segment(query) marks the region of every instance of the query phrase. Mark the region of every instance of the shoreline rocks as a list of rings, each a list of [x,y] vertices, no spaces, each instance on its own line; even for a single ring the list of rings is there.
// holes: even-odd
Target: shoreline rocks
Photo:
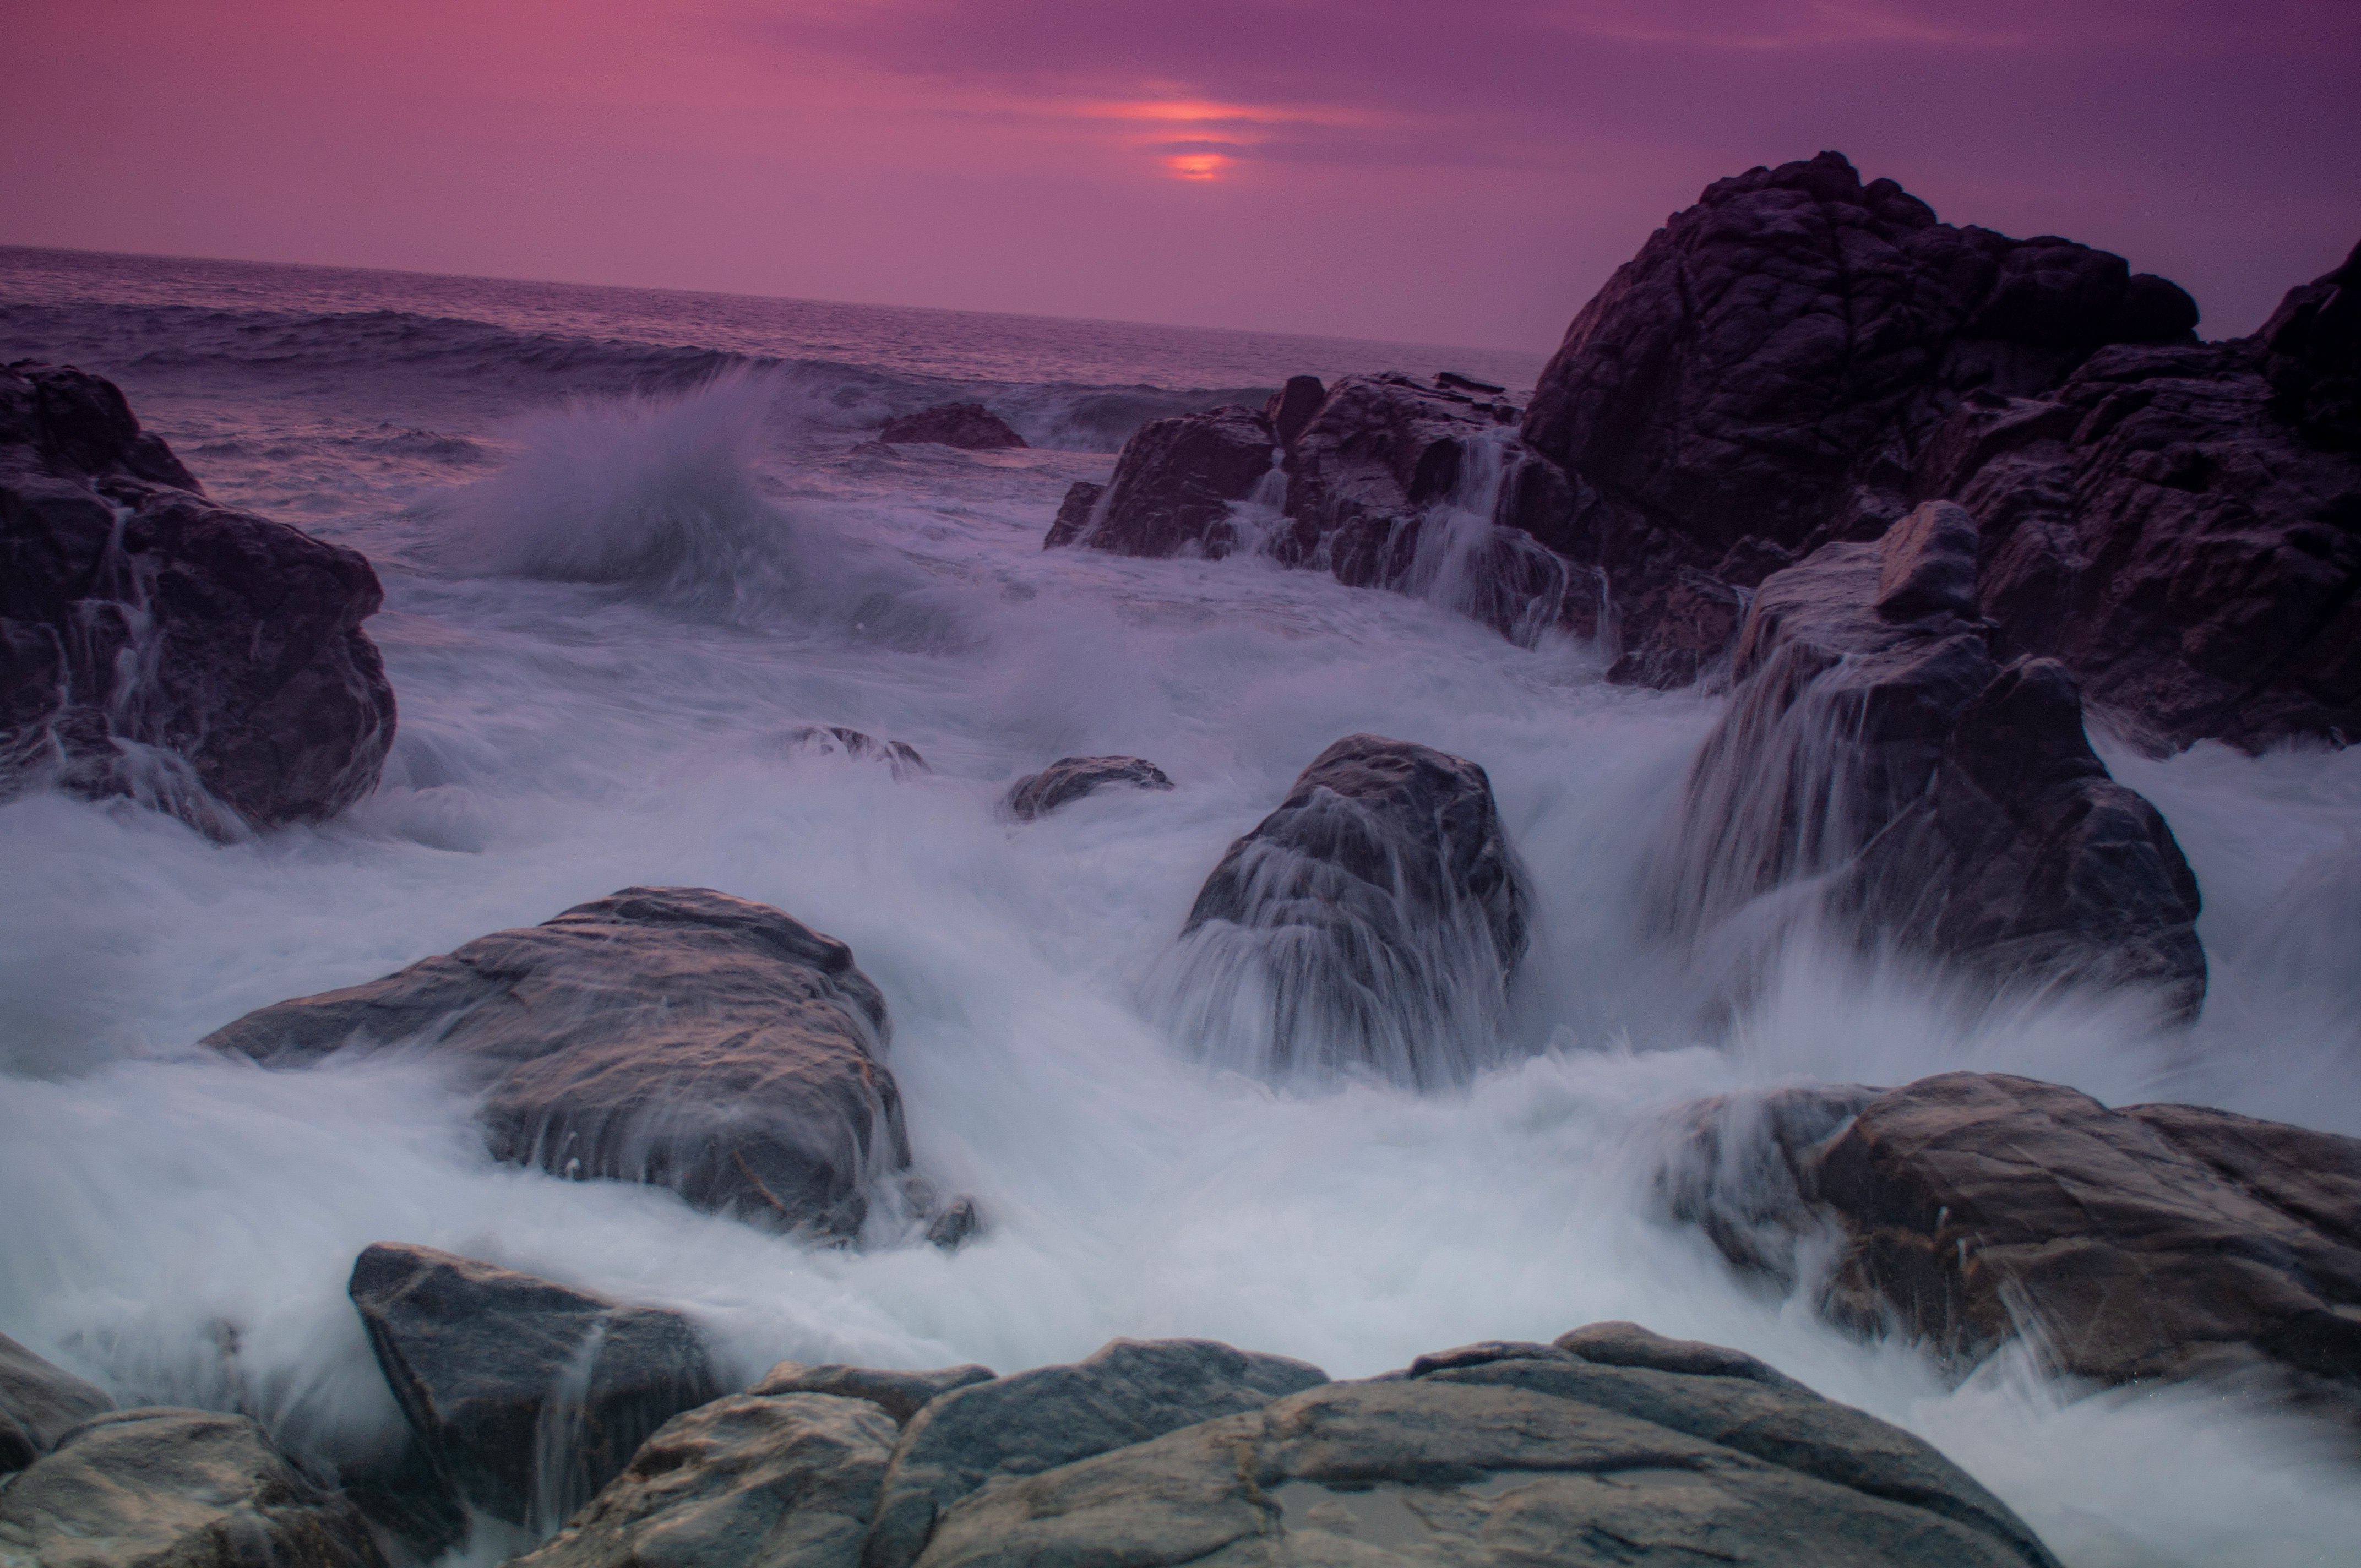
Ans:
[[[1176,787],[1161,769],[1145,759],[1125,756],[1061,758],[1041,772],[1018,779],[1004,799],[1006,809],[1018,820],[1032,820],[1101,789],[1122,786],[1148,791],[1170,791]]]
[[[114,1408],[115,1401],[103,1389],[49,1363],[6,1335],[0,1333],[0,1476],[25,1468],[53,1449],[65,1432]]]
[[[1257,411],[1225,405],[1207,411],[1148,421],[1126,443],[1103,493],[1079,483],[1071,488],[1044,548],[1077,545],[1126,555],[1159,557],[1190,554],[1218,560],[1237,547],[1232,504],[1247,500],[1273,466],[1277,438],[1269,419]]]
[[[395,702],[377,650],[360,628],[383,600],[377,576],[361,554],[265,519],[214,505],[161,439],[142,430],[118,389],[96,376],[27,361],[0,369],[0,796],[49,785],[95,799],[125,797],[172,813],[214,837],[335,815],[374,788],[395,729]]]
[[[1029,444],[1008,423],[979,403],[964,402],[938,405],[888,420],[875,439],[887,444],[934,443],[964,449],[982,450],[1026,447]]]

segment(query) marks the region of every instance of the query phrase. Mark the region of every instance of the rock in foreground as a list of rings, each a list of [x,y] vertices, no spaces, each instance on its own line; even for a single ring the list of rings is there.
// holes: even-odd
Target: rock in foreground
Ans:
[[[1334,742],[1301,774],[1278,809],[1232,846],[1199,892],[1164,980],[1185,1032],[1230,1055],[1230,1065],[1268,1077],[1370,1068],[1396,1082],[1429,1084],[1463,1080],[1481,1062],[1527,939],[1525,887],[1482,767],[1422,745],[1357,734]]]
[[[458,1062],[489,1091],[482,1115],[496,1156],[577,1179],[608,1178],[663,1183],[695,1203],[829,1237],[855,1234],[866,1214],[868,1179],[910,1162],[897,1088],[882,1058],[890,1035],[884,999],[844,946],[768,906],[706,889],[633,888],[577,906],[538,927],[494,933],[375,982],[265,1007],[217,1031],[204,1042],[274,1067],[301,1067],[349,1045],[415,1043]]]
[[[365,557],[283,524],[213,505],[160,439],[143,432],[117,388],[77,370],[23,362],[0,370],[0,795],[52,784],[93,798],[126,796],[173,812],[214,835],[335,814],[374,787],[395,728],[394,698],[377,650],[359,628],[383,597]]]
[[[54,1447],[59,1438],[77,1425],[113,1408],[115,1402],[104,1391],[46,1361],[5,1335],[0,1333],[0,1476],[25,1468]]]
[[[1063,757],[1039,773],[1017,780],[1006,797],[1006,808],[1019,820],[1031,820],[1099,790],[1117,786],[1153,791],[1170,791],[1175,786],[1162,770],[1145,759],[1126,756]]]
[[[978,403],[953,403],[935,406],[887,421],[877,439],[887,444],[934,443],[965,449],[994,449],[1027,446],[1025,439],[1003,420]]]
[[[385,1376],[440,1481],[460,1498],[502,1520],[546,1526],[566,1517],[617,1475],[651,1432],[680,1411],[704,1405],[720,1392],[697,1330],[676,1312],[627,1306],[511,1270],[417,1245],[378,1244],[357,1259],[348,1288]]]
[[[192,1409],[143,1408],[96,1417],[0,1491],[0,1563],[10,1568],[383,1568],[383,1561],[358,1515],[343,1498],[315,1486],[268,1444],[260,1430],[246,1417]]]

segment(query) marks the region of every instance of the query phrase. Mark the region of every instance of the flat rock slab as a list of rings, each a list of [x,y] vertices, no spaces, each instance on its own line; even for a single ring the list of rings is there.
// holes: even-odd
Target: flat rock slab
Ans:
[[[919,1568],[981,1568],[1053,1562],[1108,1562],[1129,1565],[1423,1564],[1746,1564],[1784,1568],[2054,1568],[2055,1559],[2004,1506],[1918,1439],[1817,1395],[1735,1351],[1662,1339],[1627,1323],[1580,1330],[1553,1345],[1489,1344],[1423,1358],[1405,1376],[1315,1387],[1261,1407],[979,1491],[948,1509],[918,1560]]]
[[[676,1416],[653,1433],[618,1476],[544,1546],[512,1562],[524,1568],[855,1568],[897,1431],[894,1420],[869,1400],[796,1392],[777,1398],[732,1395]]]
[[[75,1426],[114,1408],[114,1400],[103,1389],[46,1361],[6,1335],[0,1335],[0,1475],[24,1468],[54,1447],[58,1440]]]
[[[357,1259],[348,1288],[388,1383],[441,1478],[460,1497],[499,1519],[544,1528],[564,1519],[620,1472],[643,1440],[676,1413],[704,1404],[721,1392],[695,1325],[675,1312],[625,1305],[527,1275],[422,1246],[379,1244]]]
[[[259,1428],[247,1417],[173,1408],[143,1408],[97,1416],[0,1490],[0,1568],[385,1568],[358,1514],[341,1497],[314,1486],[269,1446]]]
[[[1010,813],[1019,820],[1031,820],[1101,789],[1120,786],[1167,792],[1175,786],[1159,766],[1142,758],[1126,756],[1063,757],[1041,772],[1023,777],[1013,785],[1005,802]]]
[[[482,1116],[496,1156],[577,1179],[610,1178],[665,1184],[697,1204],[825,1236],[851,1236],[866,1215],[866,1182],[910,1162],[897,1088],[882,1058],[889,1035],[884,1001],[843,945],[765,905],[706,889],[636,887],[572,908],[544,925],[489,935],[375,982],[263,1007],[208,1036],[205,1043],[278,1068],[301,1067],[347,1046],[413,1044],[458,1061],[489,1090]]]

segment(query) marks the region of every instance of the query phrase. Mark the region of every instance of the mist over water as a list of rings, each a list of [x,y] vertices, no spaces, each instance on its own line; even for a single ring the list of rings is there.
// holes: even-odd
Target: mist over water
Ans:
[[[2361,752],[2105,754],[2169,817],[2204,887],[2213,996],[2193,1035],[2160,1034],[2143,998],[2032,997],[1970,1013],[1935,975],[1866,961],[1779,923],[1735,1014],[1712,955],[1666,940],[1649,890],[1687,768],[1727,699],[1607,687],[1591,649],[1543,635],[1523,647],[1451,609],[1448,561],[1430,598],[1356,588],[1257,558],[1147,562],[1038,546],[1067,484],[1106,476],[1105,453],[859,448],[806,369],[744,369],[697,389],[573,399],[522,374],[497,396],[458,373],[349,371],[347,389],[313,410],[267,373],[189,354],[154,373],[83,346],[214,490],[368,550],[387,582],[388,610],[372,623],[402,707],[381,789],[335,822],[221,845],[153,813],[35,795],[0,809],[0,1329],[131,1399],[247,1409],[300,1452],[339,1463],[384,1450],[402,1428],[343,1288],[355,1255],[379,1239],[425,1243],[696,1316],[734,1378],[784,1357],[917,1366],[979,1359],[1004,1371],[1084,1355],[1112,1335],[1207,1335],[1363,1376],[1477,1337],[1543,1338],[1603,1317],[1744,1347],[1823,1391],[1920,1431],[1999,1492],[2075,1565],[2341,1563],[2361,1522],[2345,1439],[2201,1387],[2085,1397],[2006,1355],[1957,1389],[1903,1344],[1861,1345],[1817,1322],[1807,1299],[1738,1279],[1699,1234],[1668,1222],[1653,1185],[1674,1108],[1702,1096],[1806,1081],[1895,1083],[1947,1068],[2026,1072],[2119,1102],[2169,1097],[2361,1134]],[[817,1252],[631,1184],[571,1182],[490,1161],[462,1091],[428,1055],[391,1049],[274,1074],[194,1047],[249,1007],[355,982],[631,883],[704,884],[769,903],[846,941],[885,994],[918,1171],[979,1197],[988,1231],[954,1255],[915,1243],[883,1208],[859,1249]],[[1366,1077],[1262,1080],[1198,1051],[1157,993],[1202,879],[1331,740],[1361,730],[1426,743],[1484,765],[1532,891],[1530,949],[1471,1080],[1419,1092]],[[1144,755],[1179,788],[1104,792],[1020,826],[995,808],[1012,780],[1062,755]],[[806,725],[848,725],[922,751],[928,774],[791,742]],[[1037,384],[1119,389],[1135,378],[1116,345],[1096,380],[1073,350]],[[1236,379],[1277,381],[1296,346],[1280,341]],[[2,348],[65,356],[16,315]]]

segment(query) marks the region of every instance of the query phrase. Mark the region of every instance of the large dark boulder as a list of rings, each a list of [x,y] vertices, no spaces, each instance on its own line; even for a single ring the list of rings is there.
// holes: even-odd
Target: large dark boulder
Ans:
[[[383,1568],[384,1562],[361,1518],[346,1499],[314,1484],[272,1448],[257,1424],[244,1416],[172,1408],[143,1408],[101,1415],[66,1434],[58,1448],[0,1488],[0,1563],[37,1568]]]
[[[1279,444],[1290,446],[1325,400],[1328,393],[1316,376],[1299,375],[1289,378],[1283,387],[1268,400],[1263,411],[1271,423]]]
[[[1489,1343],[1420,1358],[1406,1373],[1364,1382],[1323,1384],[1250,1409],[977,1491],[947,1509],[918,1568],[994,1568],[1050,1562],[1119,1563],[1143,1568],[1210,1562],[1396,1563],[1499,1565],[1714,1562],[1783,1568],[2051,1568],[2056,1560],[2012,1510],[1924,1442],[1866,1414],[1827,1400],[1743,1354],[1614,1323],[1572,1332],[1554,1344]]]
[[[877,1495],[873,1520],[862,1558],[863,1568],[907,1568],[921,1556],[943,1510],[980,1488],[1140,1442],[1196,1423],[1248,1411],[1326,1381],[1325,1374],[1305,1363],[1198,1340],[1147,1341],[1115,1340],[1082,1362],[1038,1368],[956,1389],[928,1403],[905,1427]]]
[[[114,385],[74,369],[22,362],[0,371],[0,795],[49,784],[97,798],[126,796],[172,811],[214,835],[334,814],[373,788],[394,731],[394,699],[377,651],[359,628],[382,602],[379,580],[363,555],[285,525],[213,505],[160,439],[143,431]]]
[[[1268,416],[1245,407],[1226,406],[1205,411],[1148,421],[1126,442],[1104,495],[1083,499],[1081,485],[1071,489],[1047,545],[1071,543],[1127,555],[1169,557],[1187,554],[1219,559],[1236,547],[1233,504],[1246,500],[1271,468],[1278,439]]]
[[[1890,179],[1865,182],[1839,154],[1720,180],[1654,235],[1576,317],[1540,382],[1521,427],[1525,443],[1573,476],[1575,509],[1551,544],[1607,572],[1627,654],[1618,677],[1663,686],[1695,679],[1701,663],[1657,633],[1684,567],[1740,589],[1828,542],[1874,539],[1909,506],[1914,465],[1938,424],[1969,395],[2026,396],[2054,389],[2102,344],[2193,342],[2196,306],[2168,280],[2130,272],[2123,258],[2051,236],[2018,241],[1982,228],[1949,226]]]
[[[1005,802],[1010,813],[1019,820],[1030,820],[1103,788],[1121,786],[1151,791],[1170,791],[1175,786],[1162,770],[1145,759],[1126,756],[1063,757],[1039,773],[1021,778],[1012,787]]]
[[[865,1218],[869,1179],[910,1162],[897,1088],[883,1059],[890,1034],[884,1000],[845,946],[765,905],[702,888],[631,888],[576,907],[540,926],[491,934],[374,982],[260,1008],[208,1036],[205,1043],[279,1068],[302,1067],[348,1046],[416,1043],[456,1062],[483,1087],[486,1136],[497,1157],[577,1179],[608,1178],[663,1183],[696,1203],[824,1236],[851,1236]]]
[[[2145,799],[2114,782],[2088,743],[2074,683],[2057,663],[2037,660],[1999,668],[1988,647],[1993,628],[1975,616],[1978,529],[1960,507],[1930,501],[1896,522],[1877,544],[1833,543],[1760,585],[1737,641],[1732,705],[1694,761],[1655,877],[1658,914],[1672,934],[1700,942],[1768,894],[1817,883],[1821,900],[1794,911],[1839,919],[1864,943],[1930,954],[2005,988],[2075,985],[2153,987],[2170,1014],[2192,1016],[2204,995],[2205,959],[2195,934],[2199,890],[2167,825]]]
[[[1921,493],[1953,496],[1979,518],[1984,536],[1983,611],[2002,624],[2010,651],[2058,656],[2119,727],[2158,750],[2217,737],[2252,750],[2295,734],[2348,739],[2361,734],[2361,334],[2354,262],[2297,291],[2256,339],[2204,345],[2108,348],[2092,356],[2059,390],[2038,398],[1982,396],[1958,409],[1921,453],[1916,482]]]
[[[362,1253],[348,1287],[384,1375],[441,1484],[472,1506],[510,1522],[547,1528],[566,1518],[614,1477],[650,1434],[678,1412],[702,1405],[722,1394],[695,1325],[675,1312],[625,1305],[518,1272],[423,1246],[379,1243]]]
[[[1278,808],[1229,849],[1199,892],[1165,977],[1182,1029],[1246,1069],[1274,1076],[1369,1069],[1396,1082],[1425,1084],[1463,1080],[1488,1057],[1511,976],[1526,948],[1528,894],[1484,770],[1474,762],[1413,743],[1363,734],[1339,740],[1305,768]]]
[[[951,403],[932,407],[887,421],[877,439],[887,444],[934,443],[967,449],[992,449],[1027,446],[1025,439],[1003,420],[978,403]]]
[[[41,1358],[5,1334],[0,1334],[0,1475],[24,1468],[52,1449],[64,1433],[84,1421],[114,1408],[114,1401],[104,1390]]]

